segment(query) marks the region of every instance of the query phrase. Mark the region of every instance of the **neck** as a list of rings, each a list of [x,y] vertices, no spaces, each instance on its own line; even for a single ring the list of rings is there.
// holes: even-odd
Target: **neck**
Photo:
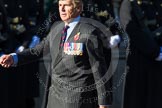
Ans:
[[[64,21],[65,25],[67,25],[72,22],[75,18],[79,17],[79,15],[77,15],[77,16],[70,19],[66,21]]]
[[[70,19],[66,21],[64,21],[65,25],[67,25],[73,21],[75,19],[73,18]]]

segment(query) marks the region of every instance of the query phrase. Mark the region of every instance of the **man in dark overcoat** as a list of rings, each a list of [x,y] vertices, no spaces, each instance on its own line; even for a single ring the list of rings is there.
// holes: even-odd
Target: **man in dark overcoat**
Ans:
[[[81,14],[83,4],[81,0],[59,0],[59,10],[60,16],[63,22],[58,22],[53,25],[50,32],[46,38],[38,45],[34,48],[29,49],[22,52],[9,54],[10,55],[5,55],[0,58],[0,62],[3,67],[8,67],[17,65],[21,65],[25,63],[30,62],[43,56],[49,54],[51,58],[51,85],[49,89],[47,108],[99,108],[109,108],[109,105],[111,105],[111,95],[110,90],[108,83],[108,77],[109,75],[107,62],[105,60],[104,52],[104,48],[107,47],[107,43],[105,44],[104,36],[105,34],[96,26],[92,20],[80,17],[80,12]],[[110,36],[112,35],[110,31],[107,31],[107,35]]]

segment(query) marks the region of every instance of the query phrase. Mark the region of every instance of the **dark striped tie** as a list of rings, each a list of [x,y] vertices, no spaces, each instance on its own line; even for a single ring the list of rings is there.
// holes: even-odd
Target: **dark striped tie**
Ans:
[[[68,31],[69,26],[65,26],[63,29],[61,34],[60,47],[61,49],[63,47],[66,39],[67,33],[67,29]]]

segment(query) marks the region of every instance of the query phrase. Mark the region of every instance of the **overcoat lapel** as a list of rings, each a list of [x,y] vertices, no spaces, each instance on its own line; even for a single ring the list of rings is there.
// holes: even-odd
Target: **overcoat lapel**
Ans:
[[[60,24],[58,30],[59,28],[59,32],[55,35],[57,36],[52,40],[53,42],[53,43],[52,47],[56,47],[52,49],[55,49],[53,51],[54,56],[55,55],[53,59],[54,61],[54,65],[58,62],[59,58],[60,57],[62,52],[60,48],[59,50],[60,45],[61,35],[62,30],[64,26],[64,23],[62,23]]]

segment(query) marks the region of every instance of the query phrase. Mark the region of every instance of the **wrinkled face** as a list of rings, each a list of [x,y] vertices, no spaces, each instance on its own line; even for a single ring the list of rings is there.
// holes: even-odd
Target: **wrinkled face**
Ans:
[[[63,22],[64,21],[65,23],[69,23],[73,18],[75,18],[80,14],[79,9],[74,7],[73,0],[59,0],[59,10],[60,16]]]

